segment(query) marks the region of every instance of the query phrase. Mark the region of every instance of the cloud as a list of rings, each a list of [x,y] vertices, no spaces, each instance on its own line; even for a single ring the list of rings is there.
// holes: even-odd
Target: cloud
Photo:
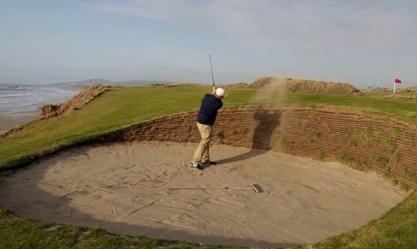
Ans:
[[[417,4],[413,1],[379,1],[370,3],[366,1],[332,1],[328,0],[314,1],[242,0],[211,0],[175,0],[134,0],[133,1],[97,3],[96,7],[102,11],[121,14],[135,15],[141,18],[174,24],[196,29],[205,29],[226,35],[241,42],[245,42],[256,47],[306,49],[339,49],[348,51],[355,50],[379,50],[394,49],[405,46],[411,46],[417,41],[416,32],[412,29],[417,25],[416,14]]]

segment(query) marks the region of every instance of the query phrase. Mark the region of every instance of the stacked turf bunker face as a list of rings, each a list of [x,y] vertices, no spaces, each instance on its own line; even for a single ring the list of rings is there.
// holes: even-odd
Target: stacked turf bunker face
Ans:
[[[311,157],[322,160],[335,160],[340,161],[360,170],[373,170],[392,178],[396,182],[401,183],[405,188],[417,186],[417,129],[413,126],[406,123],[379,117],[356,113],[326,109],[277,109],[273,107],[264,107],[262,108],[233,108],[225,109],[219,113],[218,120],[215,128],[214,143],[250,148],[280,151],[295,155]],[[103,136],[91,142],[151,141],[198,142],[200,138],[198,131],[195,126],[195,112],[169,116],[129,127]]]

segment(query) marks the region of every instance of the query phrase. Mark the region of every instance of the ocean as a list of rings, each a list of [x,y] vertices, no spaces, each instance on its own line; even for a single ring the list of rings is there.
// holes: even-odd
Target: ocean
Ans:
[[[0,84],[0,114],[16,113],[27,112],[31,112],[38,111],[41,106],[47,104],[55,104],[63,102],[67,100],[78,93],[77,91],[73,90],[69,90],[58,86],[44,85],[22,85],[4,84]]]

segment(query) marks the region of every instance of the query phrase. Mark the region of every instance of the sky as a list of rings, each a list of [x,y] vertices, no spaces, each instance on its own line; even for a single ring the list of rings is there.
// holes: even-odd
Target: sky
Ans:
[[[348,82],[360,87],[377,86],[390,86],[394,77],[400,77],[408,86],[417,85],[417,1],[399,0],[360,1],[312,0],[102,0],[21,0],[0,0],[0,83],[25,84],[41,84],[74,81],[96,78],[125,81],[132,80],[187,81],[209,83],[211,78],[208,54],[212,54],[214,62],[214,74],[217,82],[251,82],[262,76],[274,76]]]

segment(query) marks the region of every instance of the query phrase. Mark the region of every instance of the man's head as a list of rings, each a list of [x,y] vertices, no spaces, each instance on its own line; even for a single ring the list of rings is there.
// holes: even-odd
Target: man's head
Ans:
[[[226,91],[222,88],[216,88],[216,89],[214,94],[217,98],[222,99],[227,96],[227,95]]]

